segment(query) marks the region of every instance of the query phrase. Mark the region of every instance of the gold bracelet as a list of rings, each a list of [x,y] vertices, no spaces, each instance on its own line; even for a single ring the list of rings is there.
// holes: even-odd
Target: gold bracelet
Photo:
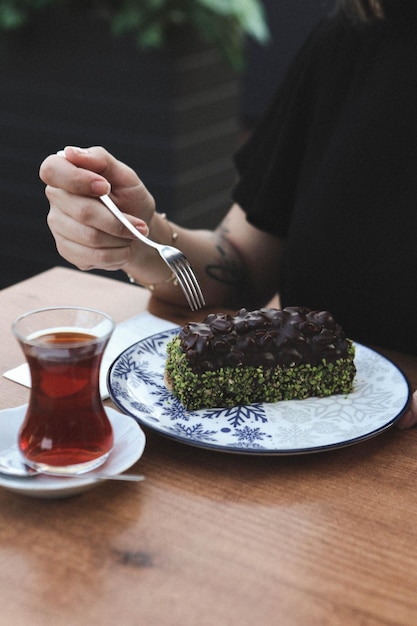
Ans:
[[[142,283],[137,282],[135,278],[129,274],[127,275],[130,283],[133,284],[143,287],[153,292],[158,286],[172,282],[176,287],[178,285],[178,281],[176,276],[173,272],[169,277],[164,280],[157,283],[152,283],[148,284]]]
[[[172,224],[168,221],[166,213],[161,213],[163,214],[158,214],[162,220],[166,220],[167,224],[169,225],[171,232],[171,238],[172,242],[176,242],[177,239],[179,235],[172,227]]]
[[[148,284],[142,283],[138,283],[135,278],[131,274],[127,274],[130,284],[135,284],[143,287],[153,292],[158,286],[172,282],[176,286],[178,285],[178,281],[176,275],[172,272],[170,276],[164,280],[157,283],[152,283]],[[170,223],[167,219],[167,217],[165,213],[161,214],[158,214],[162,219],[167,221],[167,223],[170,227],[171,231],[171,237],[172,243],[176,241],[178,237],[178,232],[174,231]]]

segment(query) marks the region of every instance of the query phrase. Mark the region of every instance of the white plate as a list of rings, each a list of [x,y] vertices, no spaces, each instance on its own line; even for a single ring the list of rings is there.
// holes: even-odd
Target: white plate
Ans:
[[[115,442],[112,452],[106,462],[98,468],[79,478],[56,477],[41,475],[28,478],[16,478],[0,474],[0,485],[12,491],[22,494],[40,498],[59,498],[72,496],[88,490],[106,481],[104,480],[94,480],[94,473],[104,472],[113,475],[122,473],[134,464],[142,455],[145,445],[145,435],[141,429],[135,421],[113,409],[106,407],[106,412],[113,427]],[[16,443],[19,429],[25,415],[27,405],[21,406],[0,411],[0,450],[5,450]]]
[[[121,410],[135,418],[142,424],[164,435],[184,443],[204,448],[230,452],[263,455],[284,455],[316,452],[353,444],[374,436],[391,426],[404,412],[409,402],[411,393],[406,377],[393,363],[369,348],[355,343],[357,373],[352,394],[302,400],[283,401],[271,404],[263,403],[225,408],[187,411],[165,386],[163,380],[167,344],[178,332],[178,328],[156,334],[135,344],[121,353],[109,369],[108,386],[112,399]]]

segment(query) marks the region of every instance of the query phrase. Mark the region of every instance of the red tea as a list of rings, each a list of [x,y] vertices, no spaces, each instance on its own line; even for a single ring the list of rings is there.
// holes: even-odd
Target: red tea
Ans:
[[[29,462],[57,467],[89,464],[109,453],[113,444],[113,434],[111,425],[104,410],[100,396],[98,380],[101,359],[108,336],[101,338],[88,333],[69,330],[34,334],[21,344],[30,368],[32,383],[30,399],[26,417],[19,434],[19,446]]]

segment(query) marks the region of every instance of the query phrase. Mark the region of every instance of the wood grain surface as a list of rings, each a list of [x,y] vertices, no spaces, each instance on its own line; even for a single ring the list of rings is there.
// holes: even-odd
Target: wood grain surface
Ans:
[[[181,444],[148,431],[146,450],[135,468],[146,475],[146,481],[137,485],[109,482],[77,497],[59,500],[34,499],[0,489],[0,624],[19,626],[203,626],[400,625],[416,626],[417,620],[417,502],[415,480],[417,473],[417,430],[401,431],[392,429],[366,442],[330,452],[290,457],[257,457],[208,451]],[[140,288],[73,270],[57,268],[0,292],[0,318],[3,346],[0,356],[1,372],[22,362],[22,355],[9,329],[15,316],[27,310],[55,304],[89,305],[109,312],[118,322],[147,309],[180,323],[180,310],[169,311]],[[0,409],[26,403],[29,390],[0,377]],[[406,371],[415,389],[417,378],[417,358],[389,354]]]

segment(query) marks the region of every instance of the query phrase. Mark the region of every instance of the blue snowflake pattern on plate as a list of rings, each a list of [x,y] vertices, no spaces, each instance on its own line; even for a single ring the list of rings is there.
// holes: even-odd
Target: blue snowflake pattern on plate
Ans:
[[[128,348],[116,359],[109,370],[108,383],[111,398],[121,410],[135,418],[138,422],[180,442],[205,448],[236,453],[282,455],[321,451],[358,442],[385,430],[400,416],[407,406],[410,396],[410,388],[402,372],[392,362],[370,349],[356,343],[355,363],[358,371],[352,394],[275,403],[261,403],[233,407],[188,411],[164,385],[164,372],[167,344],[178,332],[177,328],[147,337]]]

